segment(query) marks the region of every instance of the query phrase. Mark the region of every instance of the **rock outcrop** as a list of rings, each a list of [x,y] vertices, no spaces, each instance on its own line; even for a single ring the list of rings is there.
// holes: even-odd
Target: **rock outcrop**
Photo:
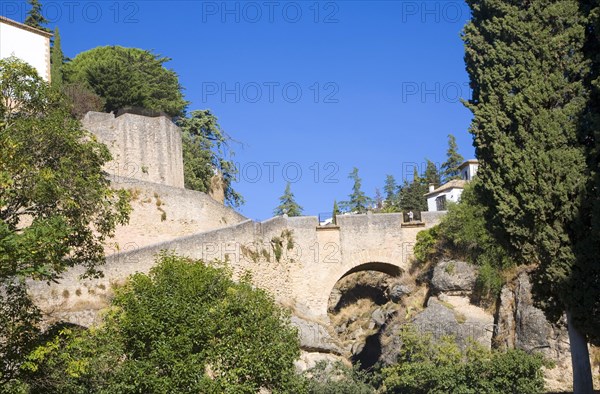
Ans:
[[[331,353],[339,355],[343,354],[343,352],[328,332],[325,327],[316,322],[311,321],[295,316],[291,316],[291,324],[298,328],[301,349],[302,349],[308,352]]]
[[[527,273],[523,272],[517,278],[502,289],[497,314],[497,322],[493,339],[495,346],[501,349],[520,349],[530,352],[534,351],[539,352],[557,364],[555,368],[546,370],[546,378],[549,390],[562,390],[569,389],[572,381],[572,373],[570,349],[567,329],[564,321],[557,325],[551,324],[545,317],[542,311],[534,306],[531,294],[531,285]]]
[[[446,260],[437,264],[433,271],[433,276],[431,280],[432,289],[435,293],[446,292],[464,292],[471,291],[474,287],[477,275],[475,268],[471,264],[462,261]]]

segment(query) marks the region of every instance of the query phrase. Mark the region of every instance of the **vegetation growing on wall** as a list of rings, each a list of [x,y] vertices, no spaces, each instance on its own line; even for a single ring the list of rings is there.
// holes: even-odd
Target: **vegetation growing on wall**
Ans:
[[[237,207],[244,203],[243,197],[233,189],[233,182],[237,173],[237,169],[231,158],[232,153],[228,146],[231,139],[219,125],[217,117],[208,110],[198,110],[190,112],[189,116],[178,119],[177,124],[182,130],[182,137],[185,187],[189,189],[208,193],[212,191],[213,177],[220,177],[219,182],[223,188],[225,202],[231,206]]]
[[[278,392],[302,392],[302,382],[294,368],[294,360],[300,355],[296,330],[291,327],[286,315],[263,290],[255,289],[246,279],[236,284],[225,269],[210,267],[201,262],[164,254],[149,275],[135,274],[123,288],[118,289],[111,309],[106,316],[102,326],[83,332],[65,330],[30,354],[23,368],[27,374],[27,381],[32,392],[59,393],[92,392],[146,392],[159,393],[182,392],[220,393],[232,392],[256,393],[262,388]]]

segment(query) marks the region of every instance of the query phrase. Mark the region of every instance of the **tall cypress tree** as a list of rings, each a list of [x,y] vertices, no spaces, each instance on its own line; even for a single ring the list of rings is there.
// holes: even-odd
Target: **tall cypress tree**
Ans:
[[[448,139],[447,160],[441,165],[441,174],[445,183],[453,179],[459,179],[459,172],[458,168],[464,160],[463,156],[458,153],[458,147],[454,135],[448,134]]]
[[[48,23],[48,20],[43,16],[42,11],[42,6],[39,0],[27,0],[27,2],[31,7],[27,14],[27,16],[24,23],[29,26],[42,30],[50,32],[50,30],[44,26]]]
[[[54,31],[54,40],[51,55],[51,79],[52,87],[58,90],[61,90],[63,83],[63,73],[62,68],[64,60],[64,57],[61,46],[61,40],[59,30],[57,26]]]
[[[300,216],[302,215],[303,209],[295,200],[294,194],[292,193],[290,183],[288,182],[285,189],[284,194],[280,198],[280,205],[273,211],[276,216],[287,214],[289,217]]]
[[[576,0],[534,0],[523,2],[508,0],[467,0],[472,12],[472,19],[464,29],[465,57],[473,94],[468,104],[474,115],[470,131],[474,136],[477,157],[480,161],[478,192],[489,208],[489,223],[497,239],[522,261],[538,265],[533,276],[533,296],[551,320],[556,321],[566,312],[571,346],[574,376],[574,392],[579,393],[592,393],[591,374],[586,340],[597,340],[600,315],[598,283],[582,273],[598,271],[598,255],[593,261],[583,262],[576,253],[578,223],[581,216],[589,216],[581,210],[585,187],[590,172],[579,136],[578,123],[586,104],[587,94],[582,81],[589,67],[583,56],[585,19]]]

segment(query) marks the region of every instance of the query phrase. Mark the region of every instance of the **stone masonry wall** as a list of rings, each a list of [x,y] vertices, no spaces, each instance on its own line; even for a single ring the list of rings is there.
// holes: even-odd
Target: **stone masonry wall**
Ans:
[[[143,247],[127,248],[107,258],[107,263],[103,268],[104,278],[84,281],[79,280],[80,269],[70,270],[59,283],[48,286],[44,283],[30,282],[30,291],[36,303],[42,308],[48,321],[64,320],[83,325],[90,325],[97,317],[97,312],[108,305],[114,286],[122,283],[130,275],[136,272],[148,272],[155,263],[156,255],[165,249],[185,256],[210,262],[217,260],[227,262],[236,278],[246,272],[251,273],[254,283],[272,294],[279,302],[292,307],[306,316],[327,322],[327,308],[330,293],[338,280],[350,272],[375,262],[381,270],[405,271],[409,268],[410,256],[417,232],[423,228],[402,227],[402,214],[366,214],[362,215],[349,215],[338,218],[339,226],[319,227],[317,217],[278,217],[259,223],[248,220],[222,228]]]
[[[127,114],[117,117],[110,113],[88,112],[82,121],[84,128],[94,134],[100,141],[107,145],[113,157],[112,161],[105,166],[105,170],[112,175],[183,188],[184,184],[181,133],[179,128],[166,117],[148,117],[131,114]]]

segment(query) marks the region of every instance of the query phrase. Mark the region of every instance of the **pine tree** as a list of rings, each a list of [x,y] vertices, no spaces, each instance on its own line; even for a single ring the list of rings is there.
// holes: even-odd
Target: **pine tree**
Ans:
[[[440,185],[441,181],[440,176],[440,174],[435,164],[431,161],[427,159],[427,165],[424,176],[425,180],[424,180],[428,185],[431,184],[435,185],[436,187]]]
[[[59,30],[57,26],[54,31],[54,40],[52,49],[51,54],[51,79],[52,87],[60,91],[62,87],[63,83],[63,73],[62,68],[64,60],[64,57],[61,46],[61,40]]]
[[[44,26],[48,23],[48,20],[43,16],[42,11],[42,6],[39,0],[27,0],[27,2],[31,7],[27,14],[27,16],[25,20],[25,24],[32,27],[45,31],[49,32],[50,30]]]
[[[582,14],[579,0],[566,0],[517,2],[510,0],[468,0],[473,16],[463,33],[466,49],[465,58],[473,92],[468,105],[474,116],[470,130],[473,135],[477,156],[481,164],[478,172],[480,197],[489,209],[489,224],[496,238],[521,261],[537,265],[533,275],[533,297],[551,321],[557,321],[566,311],[573,364],[575,393],[592,393],[592,381],[586,340],[599,341],[600,311],[600,270],[598,262],[598,223],[593,224],[591,211],[586,205],[591,201],[598,200],[597,190],[586,197],[586,185],[592,185],[597,163],[589,167],[582,143],[594,143],[578,134],[588,94],[582,82],[588,72],[588,64],[583,56],[585,32],[593,31],[585,26],[586,15]]]
[[[348,211],[356,213],[366,213],[371,200],[361,189],[362,185],[362,181],[358,174],[358,170],[355,166],[351,172],[348,177],[353,180],[353,184],[352,193],[349,195],[350,199],[349,201],[343,202]]]
[[[280,204],[274,211],[274,215],[278,216],[286,214],[290,217],[298,216],[302,216],[303,209],[300,205],[296,203],[293,192],[292,194],[290,183],[288,182],[285,189],[284,194],[279,198]]]
[[[459,172],[458,167],[463,163],[464,159],[458,152],[458,148],[455,137],[451,134],[449,134],[448,139],[447,160],[442,164],[441,169],[441,174],[444,182],[447,182],[453,179],[459,179]]]

